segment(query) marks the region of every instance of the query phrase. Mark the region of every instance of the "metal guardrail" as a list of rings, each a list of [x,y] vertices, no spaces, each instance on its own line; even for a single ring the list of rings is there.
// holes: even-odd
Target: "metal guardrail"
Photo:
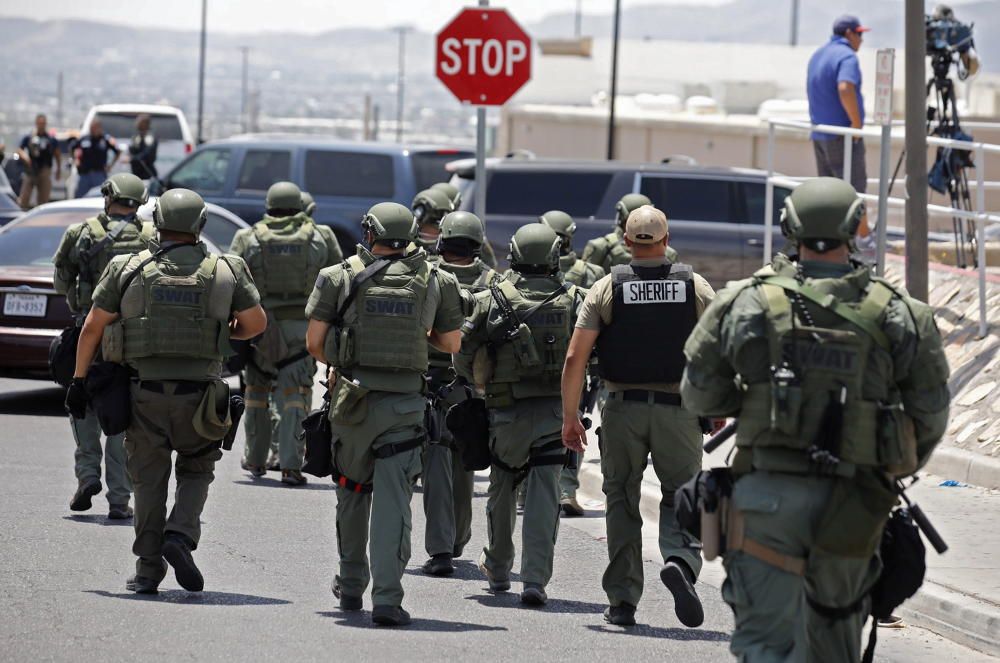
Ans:
[[[986,307],[986,262],[985,229],[987,223],[1000,223],[1000,212],[987,212],[985,208],[985,195],[987,188],[985,177],[985,157],[987,153],[1000,154],[1000,145],[971,141],[965,141],[929,136],[926,144],[972,152],[976,155],[975,203],[976,211],[970,211],[940,205],[928,204],[927,211],[935,213],[944,213],[956,218],[972,221],[976,228],[979,287],[979,338],[985,337],[988,331],[988,323]],[[795,189],[803,179],[774,175],[775,138],[778,127],[792,132],[815,131],[842,136],[872,138],[882,143],[882,133],[876,129],[856,129],[848,127],[825,125],[817,125],[804,121],[769,118],[766,163],[767,174],[764,219],[765,226],[763,260],[765,264],[769,263],[773,254],[773,240],[774,184]],[[887,222],[880,218],[877,229],[877,265],[880,274],[884,269],[885,259]],[[853,141],[845,140],[843,180],[851,182],[851,172]],[[889,197],[886,202],[893,206],[905,206],[906,199]],[[892,142],[903,142],[906,136],[898,134],[889,136]],[[864,199],[878,201],[878,195],[861,194]]]

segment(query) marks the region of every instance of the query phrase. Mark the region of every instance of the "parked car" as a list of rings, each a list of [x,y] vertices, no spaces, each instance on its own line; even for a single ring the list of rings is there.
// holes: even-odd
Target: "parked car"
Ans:
[[[159,143],[155,165],[160,177],[168,171],[194,149],[194,138],[183,111],[174,107],[162,105],[134,104],[102,104],[91,107],[80,129],[81,135],[89,133],[90,124],[95,118],[101,121],[103,131],[113,137],[122,153],[115,167],[111,172],[131,172],[129,165],[128,143],[136,131],[136,118],[143,113],[149,115],[151,120],[151,131],[157,138]],[[67,181],[68,195],[75,195],[78,176],[74,168]]]
[[[0,227],[23,214],[13,189],[4,171],[0,168]]]
[[[63,295],[59,295],[54,291],[52,258],[67,227],[99,212],[103,206],[102,199],[86,198],[45,204],[34,209],[0,229],[0,352],[0,376],[48,379],[48,349],[53,338],[74,322]],[[208,208],[208,221],[203,238],[212,252],[221,253],[227,248],[235,231],[247,225],[226,210],[210,204]],[[147,204],[145,214],[151,208]]]
[[[525,158],[488,159],[486,231],[499,256],[506,255],[509,238],[520,225],[533,222],[547,210],[560,209],[572,215],[578,224],[573,247],[581,254],[587,241],[613,230],[616,202],[626,193],[641,192],[669,217],[670,243],[688,263],[718,288],[730,280],[745,277],[763,264],[765,172],[757,170],[683,165]],[[462,191],[462,209],[473,210],[476,185],[473,159],[451,162],[452,183]],[[775,252],[784,245],[777,220],[788,189],[776,186],[773,237]]]
[[[312,194],[317,203],[316,221],[332,226],[346,253],[353,253],[353,246],[360,238],[360,218],[374,203],[390,200],[409,206],[417,192],[449,177],[444,165],[456,159],[470,156],[472,152],[435,146],[345,141],[312,136],[269,134],[239,136],[202,145],[162,179],[162,188],[182,187],[195,190],[207,200],[227,208],[252,224],[263,217],[265,194],[270,185],[281,180],[290,180]]]

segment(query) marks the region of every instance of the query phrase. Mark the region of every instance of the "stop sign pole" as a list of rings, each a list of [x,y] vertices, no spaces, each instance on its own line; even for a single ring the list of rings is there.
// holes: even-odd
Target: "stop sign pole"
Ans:
[[[473,211],[481,218],[485,220],[486,192],[485,153],[486,149],[486,106],[501,106],[530,79],[531,57],[531,39],[504,9],[491,9],[487,0],[478,0],[478,7],[464,9],[436,35],[435,65],[436,75],[460,101],[477,107],[476,191]]]

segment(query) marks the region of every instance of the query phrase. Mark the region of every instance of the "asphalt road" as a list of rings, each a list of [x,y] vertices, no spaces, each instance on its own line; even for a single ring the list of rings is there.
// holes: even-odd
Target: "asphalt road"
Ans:
[[[206,578],[206,591],[199,594],[184,592],[169,574],[158,597],[141,597],[124,591],[125,580],[133,570],[132,529],[107,520],[103,494],[89,513],[73,516],[66,505],[75,487],[72,465],[73,443],[61,404],[61,392],[42,383],[0,379],[0,658],[11,661],[158,660],[401,660],[638,660],[727,661],[732,619],[715,586],[700,584],[707,618],[702,629],[685,629],[675,618],[669,593],[659,584],[654,530],[646,538],[646,590],[637,617],[641,625],[628,630],[604,624],[601,614],[606,604],[599,582],[606,562],[602,505],[597,495],[585,500],[589,517],[562,521],[548,606],[540,610],[521,607],[516,576],[512,594],[491,595],[474,561],[485,538],[485,477],[478,478],[473,539],[453,578],[431,578],[421,575],[423,519],[419,493],[414,498],[413,554],[404,582],[406,607],[415,619],[408,629],[373,628],[368,613],[341,613],[329,589],[336,562],[333,520],[335,492],[329,482],[316,479],[304,488],[284,488],[273,474],[254,482],[239,467],[239,453],[230,453],[220,462],[204,515],[203,537],[196,558]],[[919,629],[881,633],[879,661],[981,661],[990,660]]]

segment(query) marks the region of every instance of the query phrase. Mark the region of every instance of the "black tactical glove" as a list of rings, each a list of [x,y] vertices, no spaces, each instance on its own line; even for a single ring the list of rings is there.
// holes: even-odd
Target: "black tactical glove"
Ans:
[[[67,391],[65,402],[65,409],[71,416],[77,419],[85,419],[87,407],[89,402],[89,397],[86,391],[83,378],[73,378],[73,379]]]

